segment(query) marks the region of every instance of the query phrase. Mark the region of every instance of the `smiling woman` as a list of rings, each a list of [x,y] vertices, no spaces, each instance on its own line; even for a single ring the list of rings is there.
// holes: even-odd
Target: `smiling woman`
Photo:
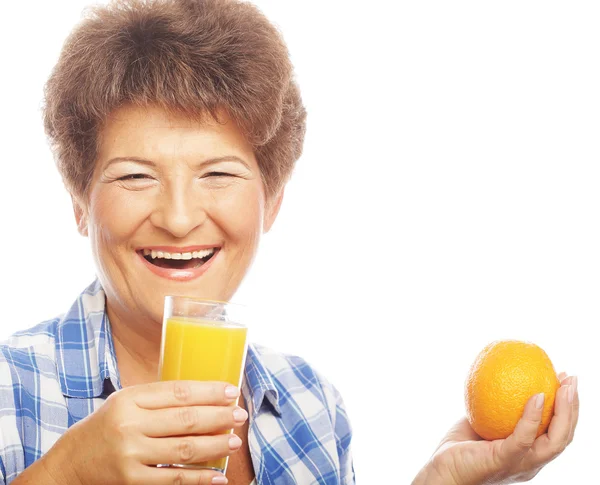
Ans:
[[[248,273],[263,237],[277,219],[287,181],[303,149],[306,116],[286,47],[275,27],[249,2],[232,0],[117,0],[91,9],[67,40],[45,89],[44,123],[60,173],[70,195],[79,231],[89,239],[97,277],[62,315],[15,334],[0,345],[0,483],[68,485],[158,484],[354,485],[353,436],[342,398],[334,386],[301,358],[249,344],[240,388],[221,382],[157,381],[165,295],[186,296],[230,302]],[[473,307],[479,327],[490,309],[505,305],[481,293],[465,297],[446,290],[460,287],[471,277],[439,279],[439,263],[452,259],[460,274],[474,247],[484,247],[477,264],[495,254],[489,242],[500,233],[491,214],[512,195],[503,181],[523,178],[522,168],[503,179],[495,166],[489,178],[499,180],[493,204],[473,213],[488,185],[473,191],[467,173],[480,171],[489,146],[510,145],[488,135],[488,121],[497,114],[487,106],[491,91],[482,72],[508,85],[485,43],[478,23],[449,1],[433,10],[428,2],[384,2],[387,8],[365,7],[364,2],[297,2],[291,10],[314,3],[312,14],[299,19],[299,43],[315,43],[316,88],[326,93],[328,109],[316,176],[310,175],[310,190],[322,192],[314,207],[298,225],[306,235],[285,263],[286,285],[273,280],[306,307],[302,313],[321,325],[309,327],[300,315],[290,324],[296,301],[285,306],[271,333],[303,338],[341,368],[358,361],[347,373],[354,391],[362,400],[364,449],[370,452],[367,483],[406,483],[406,469],[416,463],[407,452],[422,440],[434,417],[451,408],[439,369],[449,364],[440,349],[458,360],[463,333],[446,314],[451,307]],[[579,399],[575,377],[562,376],[548,433],[536,438],[544,401],[540,395],[531,397],[513,434],[504,440],[482,441],[465,418],[457,422],[413,481],[415,485],[456,485],[503,484],[531,479],[572,441],[577,424]],[[164,463],[195,464],[230,457],[226,476],[215,470],[174,469]],[[426,13],[420,23],[410,15],[388,15],[387,5],[422,5]],[[70,275],[51,276],[27,281],[27,290],[61,285]],[[393,258],[425,246],[410,275]],[[519,126],[526,135],[532,122],[514,125],[513,115],[530,93],[505,106],[512,116],[496,127]],[[62,237],[33,219],[32,240]],[[15,183],[10,204],[37,192],[25,183]],[[478,162],[461,166],[452,163],[471,144]],[[493,11],[502,28],[489,35],[505,44],[508,21]],[[430,240],[448,241],[454,236],[461,254],[430,244]],[[400,92],[414,98],[412,112],[393,100]],[[412,184],[413,198],[373,197],[374,192],[400,195]],[[411,302],[416,313],[408,320],[395,310]],[[523,58],[527,67],[542,51],[537,47]],[[537,11],[525,28],[529,39],[532,25],[542,24]],[[462,30],[449,20],[455,12],[467,24]],[[439,307],[438,318],[420,316],[431,307]],[[321,30],[321,37],[307,38],[307,26]],[[287,269],[306,266],[305,280]],[[403,39],[397,35],[411,28],[420,35]],[[451,98],[452,115],[437,110]],[[27,79],[16,62],[12,78]],[[401,226],[408,245],[393,237]],[[540,217],[536,209],[525,222],[524,228]],[[463,109],[472,96],[478,110]],[[416,177],[410,171],[419,164],[426,168]],[[187,333],[172,346],[191,342]],[[20,54],[20,64],[28,63],[33,56]],[[478,39],[481,51],[472,51],[472,39]],[[464,62],[456,62],[456,52],[466,52]],[[472,119],[485,128],[471,132]],[[462,225],[453,212],[468,214]],[[451,282],[430,291],[436,280]],[[423,226],[440,226],[427,236]],[[534,90],[555,75],[553,69]],[[415,146],[411,157],[402,146]],[[422,373],[427,360],[433,373]],[[476,229],[457,236],[467,225]],[[305,303],[321,300],[319,309]],[[510,17],[526,19],[520,10]],[[315,213],[327,215],[316,224]],[[343,23],[347,36],[337,35]],[[562,44],[547,57],[554,59]],[[457,35],[466,42],[450,42]],[[535,185],[542,185],[535,169]]]
[[[148,322],[160,322],[162,317],[162,298],[157,298],[157,287],[165,295],[200,295],[204,298],[226,301],[231,299],[248,270],[256,253],[261,234],[269,230],[277,214],[282,194],[267,198],[260,169],[252,147],[232,119],[221,113],[218,121],[210,119],[200,121],[152,107],[138,108],[128,104],[110,113],[100,133],[97,159],[86,199],[73,198],[80,232],[90,238],[100,280],[110,302],[119,302],[107,306],[107,313],[118,341],[121,320],[127,320],[128,330],[136,324],[144,335],[155,333],[152,340],[159,338],[161,327]]]
[[[309,483],[354,484],[350,428],[342,400],[336,389],[301,359],[249,344],[241,390],[223,382],[206,383],[190,381],[157,382],[164,302],[168,295],[227,301],[233,297],[254,260],[263,233],[269,231],[279,211],[286,183],[303,148],[305,113],[286,48],[278,32],[253,5],[229,0],[121,0],[92,9],[67,40],[46,88],[45,127],[55,153],[58,168],[71,195],[79,233],[89,238],[98,279],[85,289],[65,315],[18,333],[0,347],[0,408],[0,478],[3,483],[136,484],[224,484]],[[226,477],[218,470],[180,469],[158,465],[166,463],[200,463],[231,456]],[[235,434],[222,433],[236,427]]]

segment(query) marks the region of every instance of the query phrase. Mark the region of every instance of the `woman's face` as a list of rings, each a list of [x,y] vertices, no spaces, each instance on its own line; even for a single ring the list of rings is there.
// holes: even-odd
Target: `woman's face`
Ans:
[[[87,202],[74,204],[80,231],[90,239],[99,277],[106,292],[109,312],[161,321],[165,295],[183,295],[226,301],[235,293],[253,261],[262,232],[268,230],[275,219],[282,197],[267,202],[259,168],[252,149],[232,120],[226,117],[223,125],[210,120],[202,123],[170,115],[158,108],[143,109],[127,106],[114,112],[100,134],[99,153]]]

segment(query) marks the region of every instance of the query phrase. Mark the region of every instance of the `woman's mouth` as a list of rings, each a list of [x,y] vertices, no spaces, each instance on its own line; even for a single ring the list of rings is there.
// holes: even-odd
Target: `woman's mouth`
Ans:
[[[144,248],[136,251],[144,265],[151,271],[158,276],[168,279],[183,282],[192,280],[201,276],[210,268],[220,251],[220,247],[188,248],[183,248],[179,251],[173,250],[179,248],[163,248]]]
[[[209,261],[216,253],[218,248],[210,248],[196,251],[184,252],[170,252],[145,249],[140,251],[146,261],[158,267],[162,268],[178,270],[199,268]]]

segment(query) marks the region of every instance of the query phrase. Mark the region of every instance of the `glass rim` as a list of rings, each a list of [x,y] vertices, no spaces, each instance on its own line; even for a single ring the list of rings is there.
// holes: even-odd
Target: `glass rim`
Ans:
[[[241,304],[186,296],[172,295],[167,295],[164,299],[164,325],[170,318],[183,320],[190,324],[199,324],[216,327],[239,328],[248,328],[248,324],[244,322],[245,318],[240,318],[240,313],[244,314],[249,311],[247,306]],[[208,312],[207,315],[194,314],[194,308]],[[221,315],[209,315],[215,309],[219,311]],[[175,310],[178,306],[181,310]]]
[[[211,304],[222,305],[241,308],[247,308],[247,305],[234,302],[223,301],[196,297],[180,295],[165,295],[165,302],[168,300],[172,301],[176,299],[179,300],[184,300],[192,303],[205,304]]]

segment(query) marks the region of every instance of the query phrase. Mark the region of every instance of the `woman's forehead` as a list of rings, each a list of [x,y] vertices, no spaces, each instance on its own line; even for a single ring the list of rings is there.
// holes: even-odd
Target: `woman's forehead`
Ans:
[[[253,149],[233,120],[224,112],[219,113],[218,121],[209,116],[197,119],[183,114],[174,114],[156,106],[146,107],[124,106],[112,113],[108,118],[100,134],[99,147],[99,160],[104,160],[108,158],[132,156],[165,159],[172,157],[185,158],[212,157],[232,155],[243,157],[253,157]]]

